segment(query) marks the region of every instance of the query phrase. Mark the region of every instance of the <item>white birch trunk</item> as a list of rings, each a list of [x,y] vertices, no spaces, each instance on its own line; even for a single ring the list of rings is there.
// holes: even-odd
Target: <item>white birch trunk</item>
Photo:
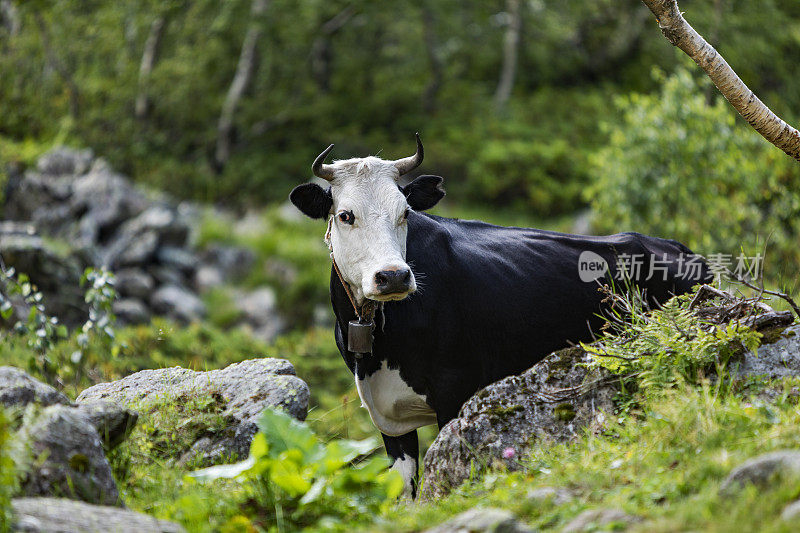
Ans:
[[[268,0],[253,0],[251,7],[251,16],[252,20],[244,39],[235,75],[227,93],[218,122],[215,161],[217,168],[221,170],[230,158],[233,141],[233,132],[235,112],[239,102],[249,85],[256,68],[257,54],[257,45],[261,35],[261,15],[266,11]]]
[[[506,10],[509,16],[509,22],[505,35],[504,44],[503,61],[501,74],[494,97],[495,104],[498,109],[504,107],[510,96],[516,75],[517,63],[521,29],[521,4],[520,0],[506,0]]]
[[[149,79],[157,58],[159,47],[165,26],[166,20],[163,16],[159,16],[152,22],[148,36],[145,42],[144,49],[140,65],[138,85],[138,91],[135,103],[135,117],[140,120],[146,118],[150,106],[149,91]]]

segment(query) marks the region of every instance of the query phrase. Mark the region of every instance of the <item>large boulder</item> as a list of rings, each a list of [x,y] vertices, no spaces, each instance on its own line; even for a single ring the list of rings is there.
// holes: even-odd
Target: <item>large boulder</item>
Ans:
[[[219,398],[219,410],[227,425],[225,431],[201,437],[187,453],[183,461],[198,459],[203,465],[237,457],[247,456],[253,437],[257,431],[257,423],[260,413],[267,407],[281,408],[297,419],[304,420],[307,413],[309,390],[305,382],[296,377],[293,366],[286,360],[270,358],[243,361],[220,370],[198,372],[178,367],[156,370],[146,370],[131,375],[121,380],[96,385],[82,392],[76,401],[80,404],[100,400],[112,401],[146,413],[148,407],[193,394],[202,393]]]
[[[71,403],[66,396],[59,392],[54,388],[38,381],[25,372],[15,367],[4,366],[0,368],[0,406],[10,407],[24,406],[31,403],[35,403],[45,407],[56,404],[67,405]]]
[[[443,495],[469,478],[474,469],[500,462],[510,469],[520,469],[519,460],[538,442],[564,442],[579,436],[585,429],[602,428],[606,415],[614,408],[613,399],[618,390],[620,380],[599,369],[590,370],[583,364],[588,362],[588,356],[581,348],[575,347],[555,352],[521,375],[508,377],[484,388],[464,404],[457,418],[451,421],[441,430],[425,456],[422,496],[429,498]]]
[[[98,506],[66,499],[52,498],[19,498],[11,501],[15,517],[12,530],[27,533],[103,533],[107,532],[124,533],[181,533],[185,530],[177,524],[163,520],[159,520],[140,513],[116,507]]]
[[[738,376],[746,376],[755,375],[776,378],[795,376],[800,375],[800,323],[784,330],[767,339],[768,343],[763,344],[754,352],[746,352],[739,363],[737,369],[735,364],[733,369],[738,371]]]
[[[60,405],[53,405],[45,409],[31,420],[26,420],[18,435],[28,452],[31,460],[24,470],[21,491],[24,496],[59,496],[107,505],[119,504],[119,493],[109,464],[104,453],[103,443],[96,428],[85,414],[74,408]]]

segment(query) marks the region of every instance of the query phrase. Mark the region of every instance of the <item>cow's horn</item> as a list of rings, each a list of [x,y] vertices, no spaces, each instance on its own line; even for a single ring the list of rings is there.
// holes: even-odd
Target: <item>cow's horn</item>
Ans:
[[[314,175],[330,182],[334,177],[332,165],[323,164],[324,161],[328,154],[332,151],[334,144],[332,144],[318,155],[313,164],[312,168]]]
[[[412,170],[421,164],[423,160],[424,154],[423,146],[420,137],[419,133],[416,133],[417,150],[415,155],[408,157],[396,160],[393,163],[398,170],[400,175],[402,175]]]

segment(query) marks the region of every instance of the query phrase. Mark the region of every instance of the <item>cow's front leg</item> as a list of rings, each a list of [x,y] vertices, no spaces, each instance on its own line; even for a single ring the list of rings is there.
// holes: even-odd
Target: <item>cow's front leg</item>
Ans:
[[[392,461],[391,468],[399,472],[403,476],[404,484],[403,497],[412,499],[416,497],[418,482],[418,462],[419,448],[417,432],[418,431],[414,430],[401,436],[390,436],[382,434],[387,454]]]

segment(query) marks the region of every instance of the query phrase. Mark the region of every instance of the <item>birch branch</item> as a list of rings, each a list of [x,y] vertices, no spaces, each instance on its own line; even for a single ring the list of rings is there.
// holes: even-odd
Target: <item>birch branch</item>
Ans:
[[[655,16],[662,32],[669,42],[681,49],[704,70],[724,97],[728,100],[745,120],[760,134],[771,143],[796,160],[800,161],[800,132],[772,112],[746,85],[724,59],[685,19],[679,9],[677,0],[641,0]]]

